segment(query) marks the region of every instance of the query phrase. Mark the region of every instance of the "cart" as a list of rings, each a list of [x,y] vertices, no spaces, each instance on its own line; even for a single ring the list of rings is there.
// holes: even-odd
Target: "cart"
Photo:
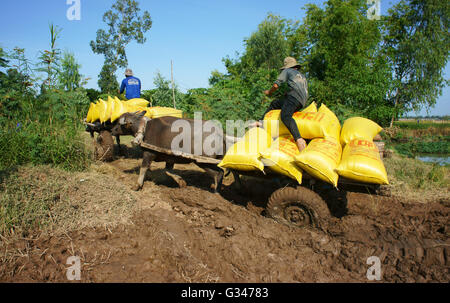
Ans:
[[[321,196],[325,187],[327,191],[333,191],[337,194],[343,189],[354,191],[386,196],[390,196],[390,189],[388,185],[383,185],[364,183],[348,179],[340,176],[338,182],[337,188],[333,188],[333,186],[315,178],[303,171],[302,178],[302,184],[300,185],[294,180],[276,173],[266,167],[264,172],[255,171],[249,172],[235,171],[235,176],[239,175],[255,177],[276,180],[278,189],[270,195],[265,211],[267,215],[276,221],[283,224],[296,227],[310,227],[318,229],[325,229],[331,216],[330,208],[333,208],[339,202],[332,199],[325,199]],[[238,184],[241,182],[237,180]]]
[[[245,171],[229,170],[235,176],[235,181],[234,185],[237,190],[242,190],[241,176],[247,176],[264,179],[268,179],[275,182],[278,188],[270,196],[265,210],[267,215],[280,223],[296,227],[310,227],[320,229],[324,229],[331,216],[330,207],[337,201],[324,200],[321,195],[324,186],[332,187],[332,186],[303,172],[301,186],[294,180],[282,175],[276,173],[266,167],[263,172],[259,171]],[[90,132],[94,139],[94,132],[98,132],[99,135],[95,141],[97,157],[107,158],[110,149],[112,154],[114,143],[111,134],[111,130],[114,125],[113,123],[85,123],[86,127],[86,131]],[[386,185],[371,184],[354,181],[340,176],[338,181],[338,185],[336,191],[343,188],[348,188],[352,191],[361,191],[367,193],[372,193],[386,196],[390,195],[390,187]],[[172,156],[182,157],[188,162],[206,163],[212,165],[218,165],[222,160],[166,149],[143,142],[140,146],[151,151]],[[235,137],[235,141],[239,140]]]
[[[248,176],[273,180],[279,188],[270,195],[266,208],[266,214],[277,222],[291,226],[298,227],[310,227],[318,229],[326,229],[327,223],[331,216],[329,205],[333,205],[334,201],[325,201],[319,194],[324,186],[332,187],[332,186],[303,172],[303,181],[300,186],[296,181],[272,171],[266,166],[264,172],[256,171],[245,171],[229,170],[235,176],[235,181],[234,185],[237,190],[242,190],[241,176]],[[338,188],[349,188],[355,191],[370,192],[379,195],[390,195],[389,186],[383,185],[363,183],[340,177],[338,183]],[[156,152],[185,158],[192,161],[217,165],[221,160],[166,149],[142,142],[141,147]]]

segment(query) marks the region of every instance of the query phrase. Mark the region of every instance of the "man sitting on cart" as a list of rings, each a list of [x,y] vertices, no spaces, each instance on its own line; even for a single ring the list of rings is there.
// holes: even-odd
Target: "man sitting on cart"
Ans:
[[[293,114],[305,106],[308,96],[308,88],[307,81],[304,75],[298,71],[300,67],[295,58],[291,57],[286,57],[284,60],[284,65],[281,69],[282,71],[270,90],[263,91],[265,95],[269,96],[279,88],[281,84],[287,82],[289,89],[290,89],[286,95],[279,99],[273,101],[265,112],[261,120],[264,120],[264,116],[271,110],[281,109],[281,119],[292,135],[300,152],[307,146],[305,140],[301,136],[297,124],[293,118]],[[263,123],[257,122],[255,126],[261,127]]]
[[[139,78],[133,76],[133,72],[131,69],[127,68],[125,72],[126,77],[122,82],[119,92],[119,94],[122,94],[125,90],[126,92],[126,99],[131,100],[129,99],[140,98],[141,92],[141,82]]]

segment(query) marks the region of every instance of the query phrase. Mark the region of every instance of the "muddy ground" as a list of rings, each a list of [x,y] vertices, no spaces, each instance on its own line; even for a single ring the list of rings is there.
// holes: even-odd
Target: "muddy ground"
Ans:
[[[226,177],[221,195],[210,192],[211,179],[194,165],[176,165],[175,168],[187,183],[187,187],[181,188],[163,172],[164,163],[153,163],[142,191],[133,194],[136,198],[136,212],[130,224],[123,224],[113,228],[87,228],[60,235],[36,235],[26,239],[8,241],[4,249],[11,256],[0,263],[0,282],[67,282],[66,261],[71,256],[79,256],[81,260],[81,282],[367,282],[368,257],[377,256],[381,259],[382,282],[450,282],[449,198],[431,203],[412,203],[399,197],[385,197],[360,192],[324,190],[322,196],[329,199],[329,206],[334,216],[324,230],[294,228],[280,224],[265,215],[264,208],[270,195],[275,189],[272,182],[246,178],[244,191],[240,193],[233,188],[233,176]],[[140,160],[123,158],[107,164],[111,169],[110,177],[119,180],[129,188],[136,182]]]

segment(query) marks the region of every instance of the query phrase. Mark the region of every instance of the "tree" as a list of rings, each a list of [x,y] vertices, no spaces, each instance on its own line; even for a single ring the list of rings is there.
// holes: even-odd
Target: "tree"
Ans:
[[[241,61],[244,67],[251,70],[256,70],[260,68],[264,68],[268,70],[278,69],[282,66],[283,60],[289,53],[289,44],[287,40],[284,31],[286,24],[286,20],[274,15],[269,14],[262,23],[259,24],[257,31],[252,34],[245,42],[246,49]]]
[[[82,86],[83,78],[79,71],[81,65],[77,63],[73,53],[66,51],[63,55],[61,62],[61,68],[58,74],[58,79],[60,87],[68,91],[72,91]]]
[[[218,119],[223,123],[229,119],[242,119],[246,120],[253,119],[259,119],[271,101],[262,93],[271,86],[279,73],[279,69],[282,65],[285,57],[290,54],[292,44],[289,39],[295,31],[297,23],[269,14],[258,26],[257,30],[251,34],[249,38],[244,41],[245,50],[242,56],[235,59],[224,58],[223,61],[227,70],[226,75],[213,70],[209,82],[211,86],[204,97],[197,93],[193,94],[189,93],[187,98],[196,100],[188,101],[200,107],[208,119]],[[273,97],[278,97],[285,91],[281,88]],[[234,110],[239,107],[239,111]]]
[[[47,73],[47,77],[42,86],[45,89],[55,88],[56,84],[56,78],[58,73],[59,63],[61,52],[56,46],[56,41],[59,37],[60,31],[62,30],[50,23],[49,27],[50,33],[50,50],[44,50],[41,54],[39,58],[40,61],[39,64],[40,67],[36,71]]]
[[[19,113],[23,113],[23,109],[31,103],[35,93],[33,89],[33,82],[31,64],[29,60],[25,56],[25,49],[16,47],[11,54],[6,54],[2,49],[0,57],[1,67],[7,67],[6,73],[0,72],[0,118],[5,117],[13,117]]]
[[[117,92],[119,88],[119,84],[114,73],[115,71],[114,67],[110,64],[105,63],[103,66],[101,71],[99,75],[98,84],[102,93],[105,94],[109,94],[113,95],[117,94]]]
[[[383,124],[390,118],[390,109],[386,100],[386,91],[390,84],[390,74],[389,67],[381,51],[380,44],[382,40],[381,27],[381,22],[369,20],[366,15],[366,0],[328,0],[323,9],[315,5],[307,5],[307,11],[304,23],[299,29],[299,35],[305,35],[307,43],[299,48],[305,57],[307,78],[309,82],[310,98],[318,103],[324,103],[338,113],[342,118],[354,114],[362,114]]]
[[[7,55],[10,60],[10,63],[12,63],[11,68],[17,69],[18,72],[27,76],[30,80],[34,76],[33,72],[33,68],[32,68],[34,65],[30,60],[25,57],[25,49],[23,48],[15,47],[11,53]]]
[[[0,67],[3,68],[7,67],[9,62],[6,58],[7,54],[4,52],[3,48],[0,47]]]
[[[103,16],[103,20],[108,26],[107,30],[99,29],[97,32],[96,40],[89,43],[94,53],[99,54],[103,54],[105,61],[102,70],[104,80],[112,78],[119,67],[126,67],[128,63],[126,52],[126,47],[130,42],[135,41],[140,44],[146,43],[146,37],[143,35],[152,27],[152,21],[148,10],[141,14],[138,2],[133,0],[116,0],[111,9],[106,12]],[[110,73],[105,79],[106,71]],[[103,83],[104,87],[109,85]]]
[[[101,92],[95,89],[89,88],[90,89],[85,89],[87,97],[88,97],[91,102],[96,102],[98,100],[101,93]]]
[[[449,27],[450,7],[446,1],[434,0],[402,0],[389,11],[389,15],[386,20],[386,31],[385,40],[386,54],[390,62],[394,79],[393,86],[389,93],[389,98],[394,110],[391,121],[391,127],[394,120],[405,112],[412,110],[417,111],[424,107],[434,106],[438,97],[442,94],[442,90],[446,83],[443,77],[443,72],[448,60],[450,44],[448,31]]]
[[[150,96],[153,106],[173,107],[173,95],[171,86],[171,82],[163,77],[161,73],[158,71],[155,77],[153,82],[156,88],[152,90]],[[175,98],[177,102],[177,109],[182,102],[183,98],[183,94],[179,90],[178,86],[175,83]]]

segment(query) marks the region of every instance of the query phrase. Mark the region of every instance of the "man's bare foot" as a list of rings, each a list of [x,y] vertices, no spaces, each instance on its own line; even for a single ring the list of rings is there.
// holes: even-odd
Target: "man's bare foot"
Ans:
[[[306,141],[302,138],[301,138],[297,140],[296,143],[298,148],[300,152],[305,149],[307,145],[306,146]]]

